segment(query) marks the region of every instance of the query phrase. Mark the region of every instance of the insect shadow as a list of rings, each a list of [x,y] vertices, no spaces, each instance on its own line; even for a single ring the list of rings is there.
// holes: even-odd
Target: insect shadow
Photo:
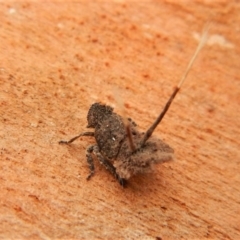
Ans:
[[[164,107],[162,111],[157,118],[146,132],[140,132],[135,122],[129,118],[126,120],[121,116],[114,112],[112,107],[106,105],[101,103],[95,103],[91,105],[87,115],[88,128],[93,129],[93,131],[87,131],[80,134],[67,141],[61,140],[58,144],[70,144],[80,137],[85,136],[94,137],[96,141],[96,144],[89,146],[86,151],[86,157],[89,165],[90,173],[87,178],[88,181],[93,175],[95,169],[92,154],[95,154],[100,163],[105,166],[108,171],[113,175],[122,186],[126,185],[127,181],[131,176],[149,171],[153,165],[166,162],[172,160],[174,151],[170,146],[161,140],[151,135],[152,134],[167,112],[173,100],[179,91],[191,68],[207,37],[207,29],[205,29],[201,40],[194,54],[191,59],[183,76]]]

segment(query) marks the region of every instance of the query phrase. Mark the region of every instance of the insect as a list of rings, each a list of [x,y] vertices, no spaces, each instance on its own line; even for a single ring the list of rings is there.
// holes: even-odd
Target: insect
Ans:
[[[187,68],[182,78],[170,97],[162,111],[154,122],[146,132],[140,132],[135,122],[129,118],[126,120],[121,116],[114,112],[112,107],[99,103],[92,104],[88,112],[87,119],[88,123],[87,128],[93,129],[93,131],[84,132],[71,139],[68,141],[60,141],[59,144],[69,144],[83,136],[95,137],[96,144],[88,147],[86,151],[86,157],[89,165],[90,173],[87,178],[88,181],[93,176],[95,168],[92,154],[94,154],[100,162],[118,181],[122,186],[126,185],[127,181],[131,176],[148,171],[154,164],[163,163],[172,160],[174,151],[170,146],[161,140],[151,135],[152,134],[167,112],[173,100],[179,91],[189,72],[195,59],[203,46],[207,36],[207,31],[206,29],[197,48],[187,67]]]

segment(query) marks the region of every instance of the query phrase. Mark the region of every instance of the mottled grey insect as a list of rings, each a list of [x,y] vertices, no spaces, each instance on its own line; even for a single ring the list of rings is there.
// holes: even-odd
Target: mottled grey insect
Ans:
[[[136,124],[129,118],[125,121],[123,117],[114,112],[112,107],[99,103],[94,103],[90,108],[87,117],[88,124],[86,128],[91,128],[95,130],[91,132],[84,132],[68,141],[60,141],[59,144],[69,144],[82,136],[88,136],[95,137],[96,144],[88,147],[86,153],[87,161],[90,169],[90,173],[87,179],[90,179],[94,173],[94,164],[92,156],[92,152],[98,159],[112,174],[122,186],[125,186],[126,182],[131,176],[148,171],[154,164],[163,163],[172,160],[174,151],[170,146],[161,140],[153,136],[152,133],[161,121],[166,113],[185,79],[197,55],[205,42],[207,30],[205,31],[197,49],[190,62],[183,77],[173,92],[170,98],[166,104],[163,110],[151,126],[145,133],[139,131]]]

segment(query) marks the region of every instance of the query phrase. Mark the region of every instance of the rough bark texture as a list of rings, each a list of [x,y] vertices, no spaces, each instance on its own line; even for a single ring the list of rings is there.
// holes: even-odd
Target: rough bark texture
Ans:
[[[0,5],[0,41],[1,47],[0,64],[0,187],[0,239],[135,239],[139,238],[186,239],[240,239],[240,176],[239,172],[240,158],[240,63],[240,28],[239,1],[150,1],[141,3],[122,1],[98,3],[48,3],[8,3]],[[175,161],[158,166],[153,173],[131,178],[128,188],[123,189],[105,169],[96,162],[96,175],[89,181],[85,181],[89,171],[85,156],[85,149],[95,140],[87,137],[82,138],[68,147],[59,145],[58,140],[68,139],[85,130],[87,111],[93,102],[100,101],[115,107],[116,112],[123,114],[119,102],[123,101],[126,115],[134,119],[143,131],[153,122],[181,77],[197,45],[203,26],[208,20],[212,21],[208,42],[197,59],[189,76],[165,118],[154,134],[168,143],[175,149]]]

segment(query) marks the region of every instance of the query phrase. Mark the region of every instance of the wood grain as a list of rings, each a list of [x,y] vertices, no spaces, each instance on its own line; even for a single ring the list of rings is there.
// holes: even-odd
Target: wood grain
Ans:
[[[158,237],[165,239],[240,239],[240,176],[239,172],[240,158],[240,72],[239,57],[240,53],[239,16],[240,4],[236,1],[171,1],[162,2],[152,1],[139,3],[126,1],[73,3],[20,2],[1,4],[0,53],[0,144],[1,148],[0,175],[0,239],[154,239]],[[112,105],[119,114],[122,110],[116,102],[123,98],[126,114],[133,119],[143,131],[151,124],[161,110],[184,71],[197,45],[204,23],[212,21],[208,42],[198,57],[188,78],[165,118],[154,134],[168,143],[175,149],[175,161],[157,166],[153,173],[135,177],[130,180],[128,188],[123,189],[107,171],[96,162],[96,175],[87,182],[88,168],[85,158],[85,148],[95,141],[89,138],[82,138],[68,147],[58,145],[59,140],[68,139],[85,130],[87,110],[93,102],[99,101]]]

